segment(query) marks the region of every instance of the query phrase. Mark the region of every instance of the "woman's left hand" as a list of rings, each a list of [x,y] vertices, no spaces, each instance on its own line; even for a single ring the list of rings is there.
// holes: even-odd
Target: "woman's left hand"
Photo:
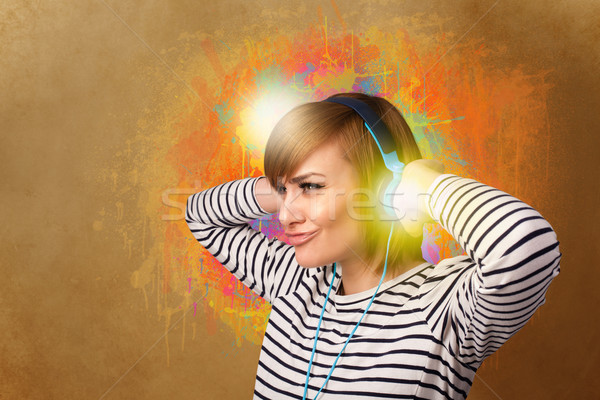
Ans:
[[[410,162],[406,165],[403,172],[401,182],[397,189],[393,200],[393,204],[400,222],[408,234],[412,236],[418,236],[422,234],[423,228],[423,224],[432,220],[427,209],[427,205],[432,193],[427,193],[431,185],[437,177],[444,173],[445,168],[443,164],[437,160],[425,159],[421,159]]]

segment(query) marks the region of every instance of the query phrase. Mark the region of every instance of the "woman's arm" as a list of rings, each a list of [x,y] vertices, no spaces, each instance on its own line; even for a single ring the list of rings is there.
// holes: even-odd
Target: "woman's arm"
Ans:
[[[522,327],[545,301],[545,294],[551,281],[559,272],[560,253],[556,236],[551,226],[537,211],[509,194],[471,179],[446,174],[437,176],[427,191],[429,195],[427,204],[430,217],[441,224],[461,245],[468,255],[444,260],[437,265],[420,289],[420,299],[425,317],[434,335],[440,339],[451,353],[463,362],[477,366]]]
[[[270,239],[263,234],[251,228],[248,222],[276,211],[277,199],[273,191],[261,185],[268,180],[259,178],[238,179],[194,194],[187,199],[186,221],[194,237],[203,246],[224,266],[243,283],[260,296],[271,302],[276,297],[287,292],[298,284],[303,270],[296,262],[294,247],[274,238]]]

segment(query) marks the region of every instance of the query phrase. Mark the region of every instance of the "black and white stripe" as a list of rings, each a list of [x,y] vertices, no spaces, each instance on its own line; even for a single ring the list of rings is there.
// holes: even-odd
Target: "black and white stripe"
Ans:
[[[545,300],[544,296],[550,282],[559,272],[560,251],[554,231],[537,211],[508,194],[473,180],[447,174],[436,179],[430,189],[429,212],[460,244],[468,255],[444,260],[436,265],[425,263],[383,284],[373,304],[346,348],[320,398],[466,399],[476,371],[483,361],[524,325]],[[226,183],[190,196],[187,203],[186,220],[195,238],[243,283],[272,304],[272,311],[264,338],[256,376],[255,399],[302,399],[306,372],[319,316],[329,284],[333,279],[333,288],[323,318],[309,384],[308,398],[313,398],[323,383],[338,353],[366,307],[374,290],[347,296],[335,295],[341,279],[341,270],[333,277],[332,264],[308,270],[300,267],[294,258],[294,248],[276,238],[270,239],[246,223],[267,214],[256,201],[253,188],[259,178],[247,178]]]

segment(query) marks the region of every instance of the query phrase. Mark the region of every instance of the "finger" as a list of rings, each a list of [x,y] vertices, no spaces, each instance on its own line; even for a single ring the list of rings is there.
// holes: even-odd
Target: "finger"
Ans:
[[[423,161],[424,165],[433,170],[440,173],[444,173],[445,167],[443,163],[437,160],[429,159],[424,159]]]
[[[413,237],[417,237],[422,234],[423,226],[423,224],[405,221],[402,221],[401,223],[404,230],[407,234]]]

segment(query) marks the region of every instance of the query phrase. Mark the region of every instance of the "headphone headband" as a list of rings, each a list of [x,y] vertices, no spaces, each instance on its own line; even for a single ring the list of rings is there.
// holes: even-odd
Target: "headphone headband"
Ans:
[[[327,102],[331,102],[345,105],[351,108],[359,114],[376,137],[376,140],[381,148],[383,153],[390,153],[395,151],[395,143],[387,127],[380,117],[364,102],[360,100],[348,97],[334,97],[324,100]]]
[[[366,127],[369,131],[378,146],[386,166],[389,170],[396,174],[402,174],[405,165],[400,161],[395,148],[395,142],[387,127],[380,117],[376,114],[374,110],[364,102],[360,100],[348,97],[340,97],[327,98],[323,101],[341,104],[351,108],[360,115],[364,122]]]

